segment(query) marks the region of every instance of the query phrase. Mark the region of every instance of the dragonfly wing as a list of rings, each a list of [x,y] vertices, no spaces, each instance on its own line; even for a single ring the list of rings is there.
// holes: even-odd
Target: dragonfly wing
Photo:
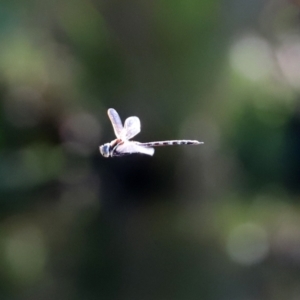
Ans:
[[[137,135],[139,133],[141,129],[141,125],[140,120],[138,117],[133,116],[126,119],[124,124],[124,128],[121,134],[121,138],[126,139],[130,139]]]
[[[122,153],[140,153],[152,156],[154,153],[154,148],[150,147],[146,147],[135,144],[137,143],[131,142],[124,142],[124,143],[118,146],[116,150],[117,152]]]
[[[114,131],[115,134],[117,138],[120,138],[122,133],[124,129],[123,128],[122,122],[119,115],[115,109],[111,108],[107,110],[107,113],[109,118],[112,124]]]

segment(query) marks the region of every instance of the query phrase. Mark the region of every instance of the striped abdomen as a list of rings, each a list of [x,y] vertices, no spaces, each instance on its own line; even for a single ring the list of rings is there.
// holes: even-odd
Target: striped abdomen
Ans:
[[[200,142],[196,140],[168,140],[166,141],[157,141],[145,143],[137,143],[140,145],[147,147],[168,146],[177,145],[196,145],[203,144],[203,142]]]

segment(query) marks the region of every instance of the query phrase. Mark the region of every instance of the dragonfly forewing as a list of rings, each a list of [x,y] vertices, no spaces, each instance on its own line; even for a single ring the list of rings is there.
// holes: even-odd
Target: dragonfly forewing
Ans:
[[[115,134],[117,138],[120,138],[121,136],[122,130],[123,132],[123,127],[121,119],[119,115],[115,109],[111,108],[107,110],[107,113],[109,118],[112,124],[114,131]]]

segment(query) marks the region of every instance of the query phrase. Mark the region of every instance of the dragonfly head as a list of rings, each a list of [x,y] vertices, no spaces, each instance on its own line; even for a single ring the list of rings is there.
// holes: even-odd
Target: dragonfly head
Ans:
[[[110,147],[111,149],[110,143],[107,143],[99,147],[100,153],[105,157],[109,157],[110,155]]]

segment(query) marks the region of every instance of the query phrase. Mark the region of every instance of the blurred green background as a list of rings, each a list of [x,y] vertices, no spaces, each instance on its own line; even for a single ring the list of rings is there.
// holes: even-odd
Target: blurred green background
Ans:
[[[0,300],[70,299],[162,300],[225,299],[300,299],[300,96],[300,1],[191,0],[129,1],[112,0],[10,1],[0,1],[0,265]],[[134,115],[140,117],[143,129],[136,140],[143,142],[170,139],[197,139],[205,145],[157,148],[154,157],[135,155],[107,160],[100,155],[98,146],[115,138],[106,112],[109,107],[116,108],[122,119]]]

